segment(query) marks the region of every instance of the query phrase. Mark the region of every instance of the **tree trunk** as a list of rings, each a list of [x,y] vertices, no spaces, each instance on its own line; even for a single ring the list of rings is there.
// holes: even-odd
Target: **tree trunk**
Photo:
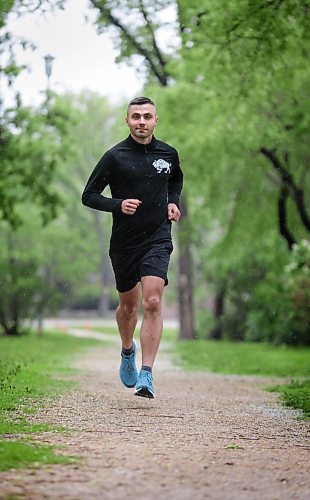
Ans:
[[[38,336],[42,336],[43,332],[44,316],[44,314],[43,310],[39,312],[37,316],[37,334]]]
[[[216,294],[214,300],[214,311],[215,325],[213,329],[211,330],[210,334],[210,338],[213,339],[217,340],[221,340],[223,335],[222,318],[224,314],[225,306],[225,298],[226,290],[223,286]]]

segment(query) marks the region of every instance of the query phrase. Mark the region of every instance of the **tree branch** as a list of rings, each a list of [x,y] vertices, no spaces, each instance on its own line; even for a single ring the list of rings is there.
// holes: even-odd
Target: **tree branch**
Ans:
[[[292,174],[287,171],[284,166],[276,155],[275,152],[266,148],[262,147],[260,151],[272,164],[274,168],[278,171],[281,177],[283,184],[287,186],[289,189],[295,202],[296,206],[302,222],[305,228],[310,232],[310,219],[307,213],[305,203],[303,190],[296,185],[294,180]],[[286,157],[286,161],[288,161],[288,157]]]
[[[149,19],[143,3],[143,0],[139,0],[140,9],[144,19],[146,23],[146,26],[150,34],[152,42],[152,44],[155,54],[157,55],[158,61],[164,73],[165,73],[165,69],[166,63],[158,47],[155,37],[153,28]],[[166,77],[167,79],[167,74]]]
[[[161,72],[158,68],[151,55],[137,40],[130,32],[127,27],[124,26],[119,19],[118,19],[112,14],[110,10],[100,5],[98,1],[94,0],[90,0],[94,7],[98,9],[101,13],[111,24],[122,32],[130,43],[135,49],[138,54],[143,56],[151,68],[153,73],[158,80],[162,86],[167,86],[167,79],[166,75]]]
[[[263,146],[260,150],[261,153],[271,162],[274,167],[279,173],[282,179],[282,181],[293,189],[297,189],[296,188],[292,175],[288,172],[286,170],[273,150],[270,150],[264,147]]]
[[[280,234],[284,237],[287,242],[289,250],[292,251],[293,245],[297,243],[294,237],[290,231],[288,227],[287,218],[287,207],[286,205],[289,194],[288,188],[284,183],[281,189],[279,198],[278,203],[278,218],[279,228]]]

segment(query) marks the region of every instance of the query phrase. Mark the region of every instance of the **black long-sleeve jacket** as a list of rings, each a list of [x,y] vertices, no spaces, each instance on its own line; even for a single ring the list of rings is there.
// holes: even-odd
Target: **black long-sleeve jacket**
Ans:
[[[171,223],[167,217],[167,203],[174,203],[178,205],[183,183],[183,175],[180,167],[178,153],[173,147],[153,137],[149,145],[140,144],[130,136],[126,139],[119,143],[106,152],[96,166],[87,183],[82,196],[82,203],[90,208],[113,213],[113,224],[110,245],[110,251],[118,251],[134,249],[155,242],[171,240]],[[142,200],[142,204],[138,207],[134,215],[129,215],[122,213],[121,208],[122,201],[129,198]],[[111,191],[111,198],[100,195],[108,184]]]

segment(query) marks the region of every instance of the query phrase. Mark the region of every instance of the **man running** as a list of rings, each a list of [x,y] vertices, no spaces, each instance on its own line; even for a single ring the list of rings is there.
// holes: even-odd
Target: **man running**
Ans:
[[[113,223],[109,252],[119,295],[119,305],[116,312],[116,318],[122,343],[121,362],[119,373],[121,380],[126,387],[135,387],[135,395],[144,397],[154,398],[152,369],[159,345],[163,327],[161,305],[164,286],[168,284],[167,273],[170,256],[173,249],[171,234],[171,221],[177,222],[180,218],[179,201],[183,183],[183,176],[179,163],[178,153],[173,147],[155,138],[153,133],[158,121],[154,102],[146,97],[137,97],[129,103],[125,120],[131,134],[127,138],[107,151],[100,160],[91,175],[82,195],[82,203],[91,208],[112,213]],[[142,354],[142,366],[139,373],[136,366],[136,345],[133,339],[136,324],[141,291],[142,299],[143,318],[140,331],[140,339]],[[109,185],[112,197],[101,196],[102,191]]]

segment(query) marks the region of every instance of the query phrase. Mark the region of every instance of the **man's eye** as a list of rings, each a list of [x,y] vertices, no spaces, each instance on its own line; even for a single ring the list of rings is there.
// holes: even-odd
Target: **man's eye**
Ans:
[[[135,114],[131,117],[134,119],[139,119],[140,117],[140,115],[136,114]]]

